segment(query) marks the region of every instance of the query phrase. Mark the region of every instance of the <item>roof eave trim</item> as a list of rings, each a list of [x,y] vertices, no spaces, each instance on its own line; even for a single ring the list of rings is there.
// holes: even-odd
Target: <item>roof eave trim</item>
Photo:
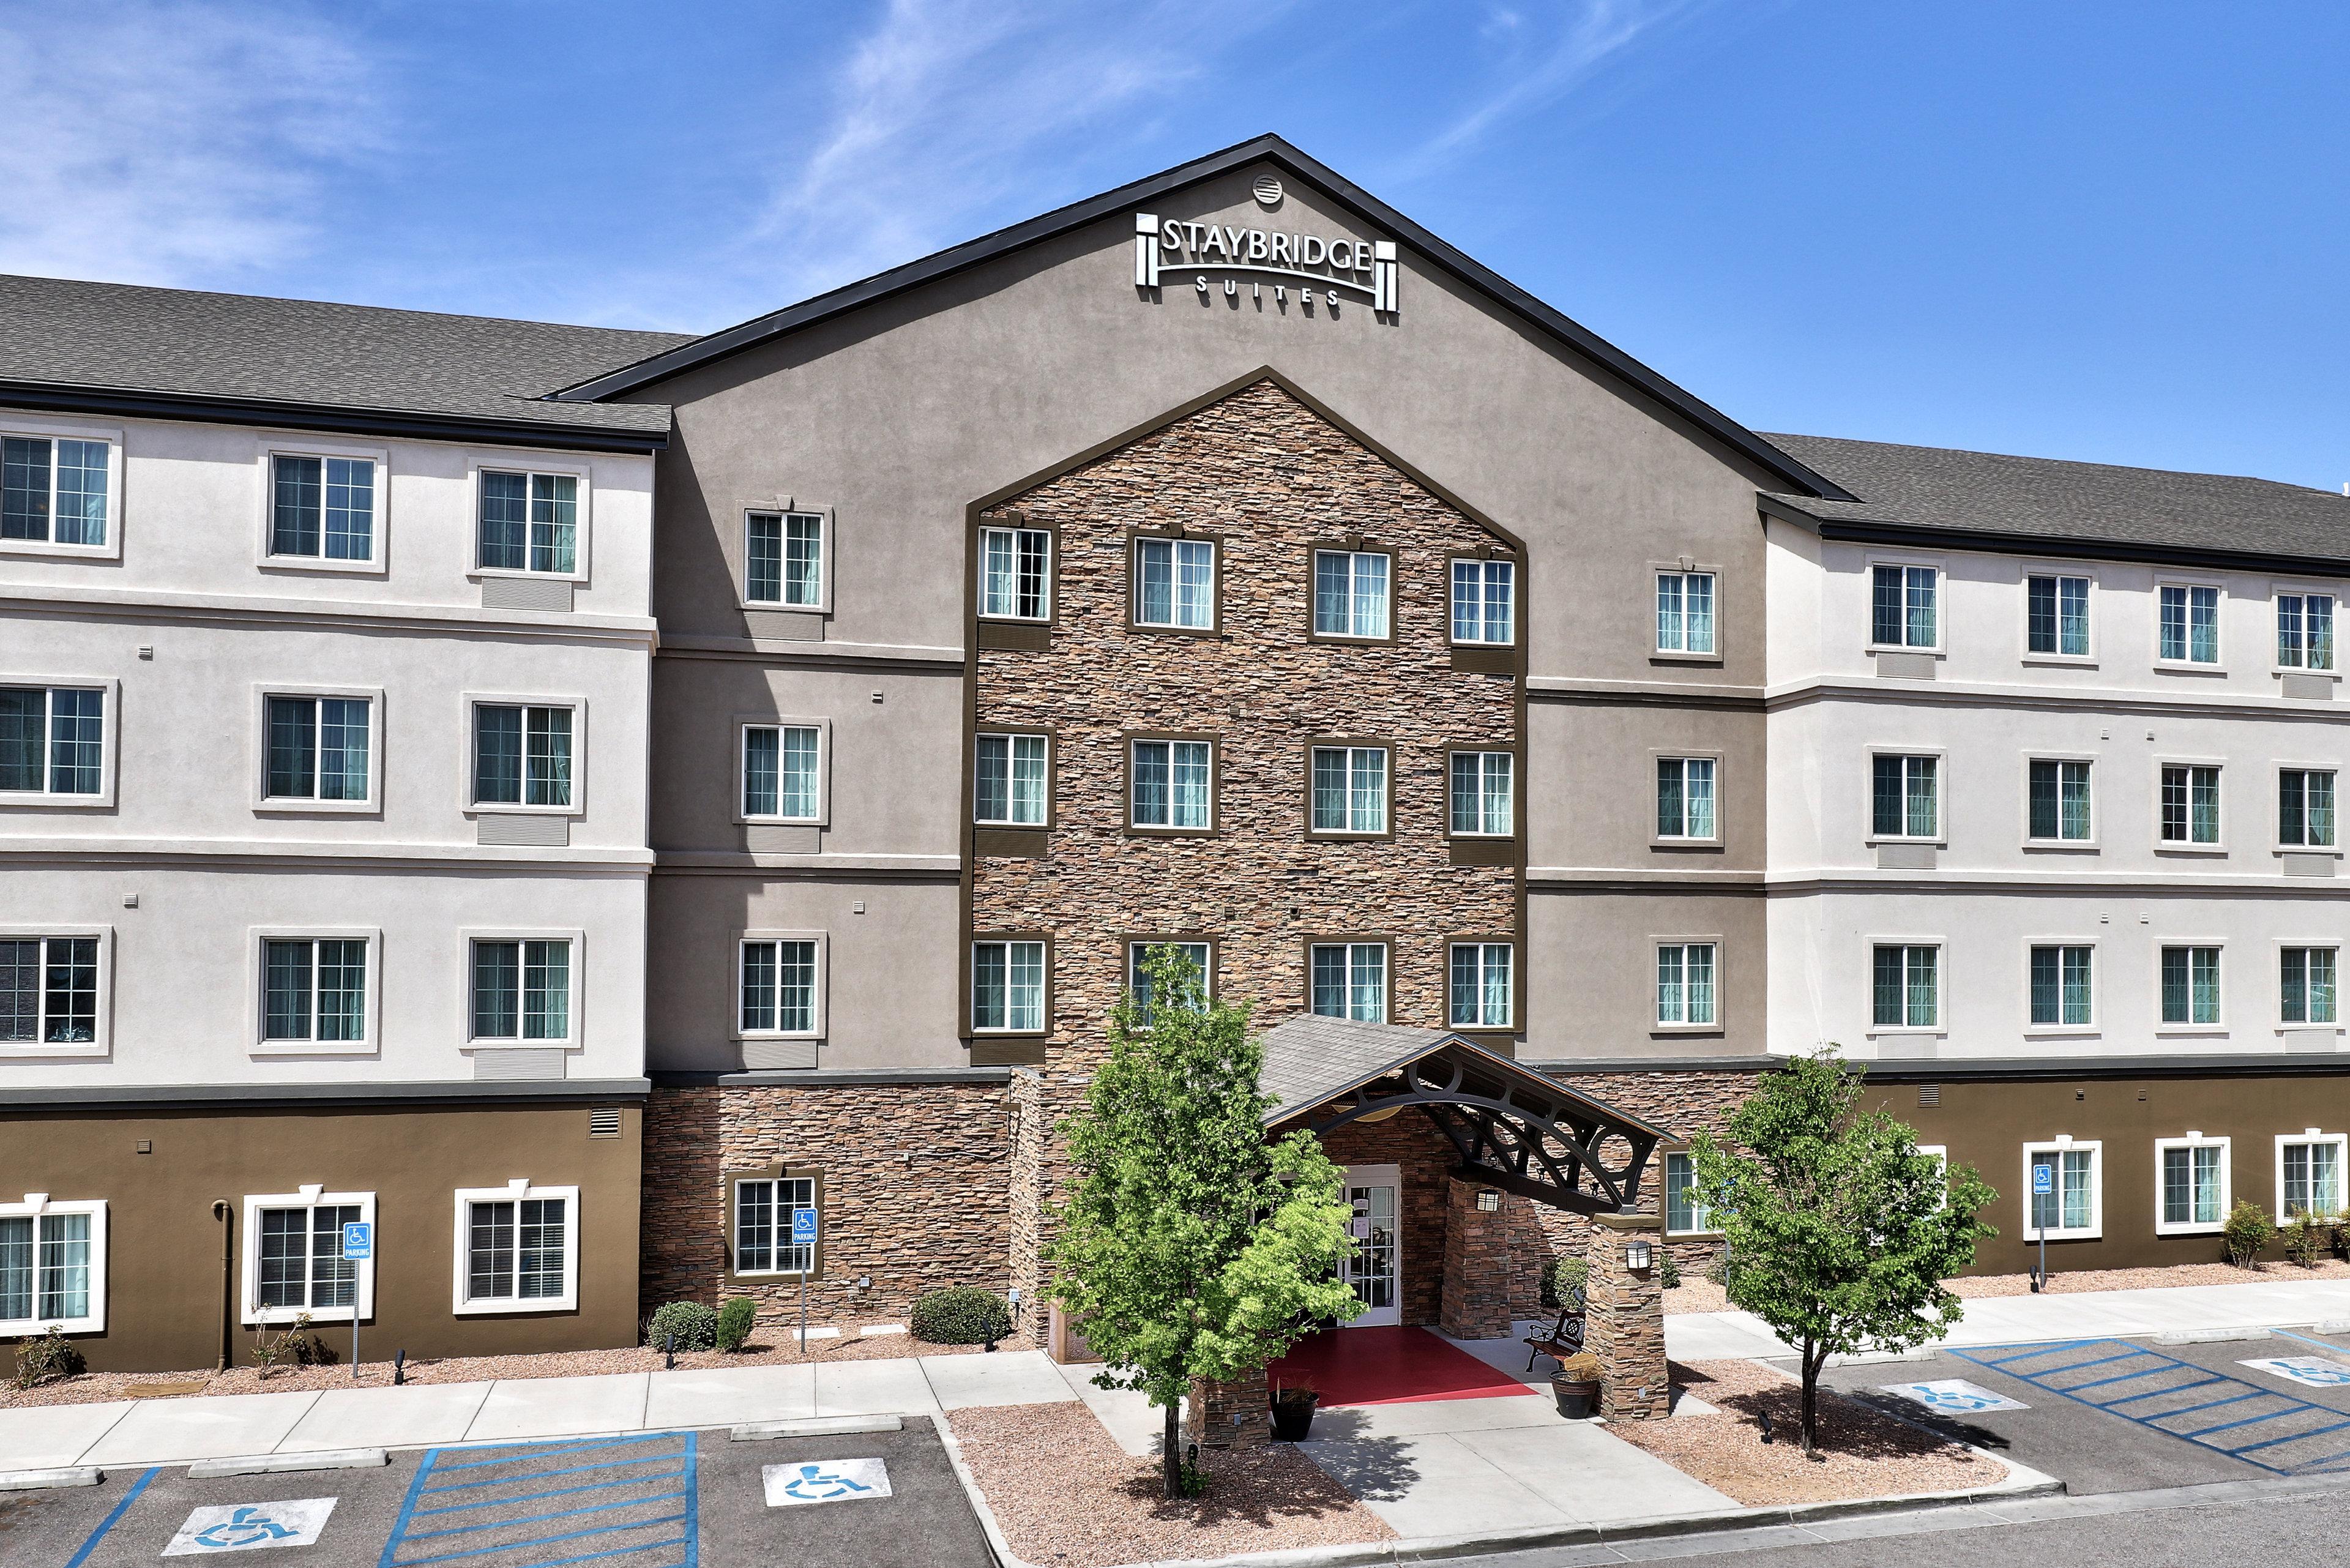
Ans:
[[[1451,1047],[1459,1046],[1500,1067],[1539,1081],[1546,1091],[1595,1109],[1665,1141],[1673,1135],[1644,1118],[1601,1101],[1513,1059],[1501,1055],[1458,1033],[1449,1033],[1427,1044],[1406,1052],[1375,1070],[1346,1081],[1291,1110],[1284,1111],[1277,1106],[1268,1108],[1262,1124],[1271,1128],[1296,1119],[1332,1100],[1358,1090],[1418,1060]]]
[[[1831,519],[1805,511],[1783,496],[1763,495],[1757,503],[1763,514],[1801,526],[1829,541],[1950,549],[2047,558],[2128,561],[2158,565],[2201,566],[2314,576],[2350,577],[2350,559],[2164,545],[2150,542],[2073,538],[1880,520]]]
[[[0,379],[0,404],[55,411],[107,413],[123,417],[318,431],[549,450],[648,454],[666,449],[670,433],[599,426],[487,420],[474,417],[368,410],[322,404]]]
[[[1434,265],[1490,296],[1761,466],[1825,499],[1857,500],[1843,488],[1412,221],[1281,139],[1269,133],[914,261],[556,391],[558,400],[598,401],[625,394],[690,369],[946,277],[1107,217],[1134,202],[1176,193],[1256,161],[1272,161],[1408,243]]]

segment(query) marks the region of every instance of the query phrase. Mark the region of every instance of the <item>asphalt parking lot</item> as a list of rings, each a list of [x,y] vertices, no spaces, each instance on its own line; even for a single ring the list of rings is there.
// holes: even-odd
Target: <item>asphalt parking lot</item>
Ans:
[[[99,1486],[0,1494],[0,1563],[8,1568],[93,1568],[284,1550],[286,1568],[411,1568],[443,1563],[473,1568],[548,1568],[593,1561],[624,1568],[723,1568],[787,1561],[797,1568],[991,1568],[991,1552],[930,1419],[908,1416],[899,1431],[733,1442],[725,1429],[394,1451],[388,1466],[197,1480],[182,1465],[110,1471]],[[843,1463],[879,1459],[880,1470]]]
[[[2115,1338],[1937,1350],[1929,1359],[1846,1365],[1823,1374],[1827,1386],[1901,1417],[2059,1478],[2074,1493],[2105,1492],[2296,1475],[2350,1473],[2350,1337],[2278,1330],[2264,1337],[2173,1345]],[[1945,1414],[1887,1389],[1887,1386],[1954,1381],[1972,1386],[1939,1392]],[[2272,1367],[2244,1365],[2282,1358],[2310,1363],[2299,1369],[2321,1383],[2299,1381]],[[2002,1407],[1976,1407],[1982,1393],[1994,1397]]]

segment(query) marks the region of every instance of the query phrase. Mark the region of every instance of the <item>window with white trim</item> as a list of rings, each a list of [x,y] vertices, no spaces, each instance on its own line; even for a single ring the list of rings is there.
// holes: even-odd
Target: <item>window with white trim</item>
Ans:
[[[463,1314],[573,1310],[577,1304],[577,1187],[536,1187],[518,1179],[503,1188],[459,1189],[456,1194],[456,1313]]]
[[[2160,989],[2159,1017],[2163,1025],[2190,1027],[2220,1024],[2221,1018],[2220,979],[2221,950],[2216,946],[2163,946],[2159,957]]]
[[[1714,575],[1701,572],[1659,572],[1656,577],[1656,648],[1657,651],[1706,655],[1716,653]]]
[[[988,525],[980,530],[981,580],[979,613],[983,618],[1048,621],[1052,613],[1052,533],[1047,529]]]
[[[0,1044],[91,1046],[99,1042],[101,944],[97,935],[0,935]]]
[[[823,564],[824,515],[813,513],[752,512],[746,514],[745,599],[748,603],[794,608],[820,608],[824,601]]]
[[[2309,946],[2280,949],[2280,1022],[2288,1025],[2337,1023],[2337,948]]]
[[[44,1334],[53,1325],[68,1334],[101,1332],[106,1319],[107,1203],[103,1200],[53,1201],[45,1194],[27,1194],[23,1202],[0,1204],[0,1333],[14,1337]]]
[[[370,563],[375,559],[377,472],[375,461],[363,458],[279,453],[272,455],[270,556],[334,562]]]
[[[0,437],[0,540],[95,547],[106,545],[111,450],[107,441],[16,435]]]
[[[1450,820],[1451,833],[1456,836],[1508,836],[1514,833],[1513,795],[1515,753],[1505,752],[1453,751],[1451,754]]]
[[[815,821],[819,818],[821,730],[818,726],[750,724],[743,727],[743,814],[745,818],[781,821]]]
[[[473,799],[475,804],[567,807],[572,804],[574,711],[570,707],[479,703],[474,706]]]
[[[572,1039],[572,941],[566,938],[473,939],[471,952],[471,1037],[474,1043],[561,1044]]]
[[[574,474],[484,470],[479,474],[478,568],[567,576],[576,573],[578,478]]]
[[[2199,1132],[2189,1132],[2184,1137],[2156,1139],[2158,1186],[2157,1234],[2183,1234],[2216,1232],[2222,1229],[2231,1203],[2229,1138],[2206,1138]]]
[[[1513,617],[1515,563],[1505,560],[1456,558],[1451,564],[1451,639],[1454,643],[1506,647],[1514,643]]]
[[[1939,1028],[1939,962],[1941,948],[1929,944],[1880,944],[1874,947],[1872,957],[1872,1024],[1878,1030]]]
[[[1872,603],[1871,644],[1882,648],[1936,649],[1939,648],[1938,609],[1939,570],[1927,566],[1878,565],[1872,567]]]
[[[1134,614],[1137,626],[1211,630],[1215,625],[1215,545],[1211,541],[1147,537],[1135,539],[1134,576]]]
[[[369,942],[365,937],[268,938],[262,942],[263,1041],[269,1044],[347,1044],[363,1043],[368,1036],[368,981]]]
[[[2220,836],[2220,767],[2208,764],[2165,764],[2160,768],[2159,840],[2167,846],[2218,846]]]
[[[2032,759],[2028,764],[2028,837],[2036,842],[2086,842],[2094,837],[2092,809],[2092,763],[2086,760]]]
[[[372,1263],[344,1256],[343,1226],[354,1223],[374,1223],[376,1204],[374,1193],[327,1193],[318,1186],[292,1193],[245,1198],[242,1316],[244,1323],[286,1324],[303,1313],[320,1322],[346,1322],[372,1314]]]
[[[1208,741],[1137,740],[1131,743],[1131,777],[1130,826],[1146,828],[1206,830],[1211,824],[1211,745]]]
[[[740,996],[740,1025],[743,1035],[812,1036],[818,1033],[819,944],[814,938],[786,939],[745,939],[739,945]]]
[[[2064,1141],[2025,1146],[2024,1200],[2026,1208],[2025,1241],[2092,1239],[2101,1234],[2101,1143]],[[2049,1170],[2049,1192],[2035,1191],[2033,1170],[2044,1167]]]
[[[1041,940],[983,940],[972,943],[972,1026],[975,1033],[1041,1033],[1045,1030],[1046,944]]]
[[[1938,840],[1941,836],[1939,788],[1939,756],[1877,754],[1872,758],[1872,837]]]
[[[1688,1152],[1669,1152],[1664,1156],[1665,1230],[1668,1234],[1709,1234],[1714,1231],[1710,1208],[1698,1198],[1693,1155]]]
[[[2084,659],[2089,654],[2089,579],[2085,576],[2034,574],[2027,576],[2027,650],[2031,655]]]
[[[1388,830],[1388,752],[1382,746],[1318,746],[1311,749],[1311,828],[1315,833],[1382,834]]]
[[[1716,985],[1717,947],[1712,942],[1661,943],[1657,948],[1657,1023],[1661,1026],[1711,1026],[1718,1022]]]
[[[1514,1023],[1514,949],[1509,942],[1472,941],[1450,944],[1449,1026],[1459,1029],[1512,1028]]]
[[[1388,948],[1383,942],[1340,942],[1311,945],[1310,953],[1310,1011],[1317,1015],[1376,1023],[1386,1022],[1388,986]]]
[[[759,1274],[798,1275],[814,1272],[816,1244],[792,1242],[795,1215],[817,1209],[814,1177],[784,1177],[737,1178],[735,1181],[733,1272],[739,1275]]]
[[[104,690],[75,687],[0,687],[0,793],[63,797],[93,796],[104,794]]]
[[[2333,847],[2336,843],[2335,802],[2335,773],[2331,770],[2285,768],[2279,771],[2279,842],[2286,846]]]
[[[2217,665],[2220,661],[2218,621],[2220,589],[2209,585],[2161,585],[2158,590],[2158,658],[2166,662]]]
[[[369,699],[304,695],[271,695],[265,699],[266,736],[263,794],[265,799],[362,803],[370,798],[371,702]]]
[[[1047,819],[1049,738],[1040,734],[980,733],[976,738],[973,819],[979,825],[1043,826]]]
[[[1716,799],[1717,762],[1713,758],[1658,758],[1656,771],[1656,836],[1661,839],[1708,841],[1717,838]]]
[[[2282,1135],[2277,1137],[2276,1219],[2280,1224],[2291,1222],[2298,1214],[2306,1213],[2324,1220],[2344,1213],[2344,1172],[2346,1146],[2350,1146],[2350,1135],[2329,1135],[2312,1127],[2299,1135]]]
[[[2282,668],[2314,670],[2333,670],[2335,667],[2334,639],[2334,597],[2330,595],[2311,593],[2277,595],[2277,663]]]
[[[1314,552],[1314,630],[1318,637],[1382,639],[1389,636],[1392,557],[1384,552],[1318,550]]]
[[[2032,945],[2029,950],[2029,1021],[2033,1027],[2085,1027],[2094,1023],[2094,947],[2085,945]]]
[[[1145,965],[1151,950],[1161,946],[1171,949],[1190,961],[1195,970],[1200,1000],[1204,1003],[1211,994],[1211,945],[1206,941],[1143,940],[1128,942],[1128,990],[1133,998],[1139,1020],[1147,1023],[1150,1018],[1153,984]]]

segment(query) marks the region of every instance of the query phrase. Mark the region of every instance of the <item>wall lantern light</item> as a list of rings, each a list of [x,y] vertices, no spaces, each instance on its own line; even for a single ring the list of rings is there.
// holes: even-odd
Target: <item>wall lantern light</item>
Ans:
[[[1501,1195],[1498,1191],[1489,1190],[1481,1190],[1477,1195],[1477,1210],[1482,1212],[1497,1212],[1501,1206]]]
[[[1625,1262],[1627,1268],[1635,1273],[1646,1273],[1651,1268],[1653,1258],[1653,1248],[1648,1241],[1636,1239],[1627,1241],[1625,1247]]]

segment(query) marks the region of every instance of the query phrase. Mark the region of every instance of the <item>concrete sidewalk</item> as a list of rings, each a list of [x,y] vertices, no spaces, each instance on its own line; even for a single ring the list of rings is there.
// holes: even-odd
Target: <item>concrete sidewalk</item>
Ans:
[[[2304,1281],[2272,1280],[2213,1285],[1982,1298],[1967,1301],[1963,1318],[1941,1344],[1958,1346],[2097,1337],[2130,1337],[2176,1332],[2301,1325],[2350,1317],[2350,1279],[2314,1279]],[[1794,1354],[1751,1313],[1729,1312],[1668,1315],[1665,1334],[1669,1357],[1680,1361],[1777,1356]]]

